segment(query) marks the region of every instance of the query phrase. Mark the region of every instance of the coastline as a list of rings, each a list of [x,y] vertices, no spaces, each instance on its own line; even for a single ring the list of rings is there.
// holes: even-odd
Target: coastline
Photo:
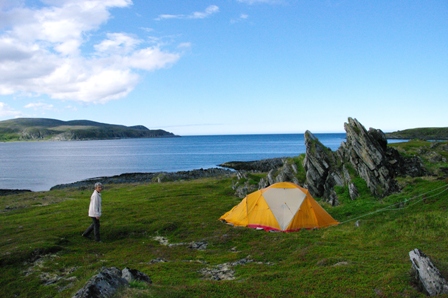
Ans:
[[[56,142],[46,145],[41,142],[36,145],[29,146],[21,142],[20,146],[10,145],[5,146],[3,159],[6,172],[0,177],[3,181],[0,193],[8,193],[29,191],[36,192],[51,190],[60,185],[75,185],[81,182],[99,178],[108,180],[112,177],[120,177],[122,183],[133,182],[132,177],[135,173],[149,175],[153,177],[162,176],[173,177],[180,173],[194,172],[205,169],[211,169],[219,167],[237,170],[242,169],[249,163],[249,157],[253,161],[290,157],[296,157],[306,152],[302,141],[303,135],[296,134],[274,136],[270,135],[232,136],[169,138],[155,142],[148,142],[141,140],[92,142]],[[322,137],[324,144],[333,150],[337,150],[343,140],[343,134],[323,134],[332,137],[326,140]],[[30,184],[36,177],[38,182],[46,180],[45,185],[36,187]],[[88,166],[97,162],[97,169],[109,169],[99,171]],[[406,140],[388,140],[390,144]],[[19,159],[11,158],[18,155],[23,157]],[[54,176],[59,179],[47,179]],[[320,140],[321,134],[316,134]],[[37,143],[32,141],[29,145]],[[128,177],[127,181],[122,179]],[[174,140],[184,140],[179,142]]]
[[[196,169],[187,171],[165,172],[131,173],[125,173],[118,175],[98,177],[89,178],[71,183],[59,184],[50,188],[49,191],[53,190],[70,188],[85,189],[91,189],[96,182],[100,182],[104,184],[153,183],[158,183],[170,181],[187,180],[215,177],[227,177],[234,174],[239,170],[245,170],[268,171],[268,170],[282,165],[285,158],[291,158],[289,157],[284,157],[282,158],[275,158],[244,162],[236,161],[227,162],[222,164],[217,167]],[[26,192],[36,192],[28,189],[0,189],[0,196],[15,194]]]

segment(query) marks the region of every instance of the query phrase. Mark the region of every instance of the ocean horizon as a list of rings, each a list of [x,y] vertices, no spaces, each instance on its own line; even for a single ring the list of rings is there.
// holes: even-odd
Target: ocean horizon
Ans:
[[[168,138],[121,139],[113,140],[67,141],[6,142],[0,144],[0,162],[2,170],[0,174],[0,189],[28,189],[34,191],[45,191],[56,185],[70,183],[92,178],[113,176],[128,173],[141,173],[172,172],[214,168],[225,162],[236,161],[252,161],[273,158],[297,156],[305,152],[304,134],[251,134],[249,135],[215,135],[187,136]],[[332,150],[337,150],[346,137],[346,133],[316,133],[315,136],[326,146]]]

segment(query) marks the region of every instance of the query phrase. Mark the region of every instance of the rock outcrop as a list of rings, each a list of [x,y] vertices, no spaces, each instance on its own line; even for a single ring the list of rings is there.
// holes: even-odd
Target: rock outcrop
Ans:
[[[267,172],[271,170],[272,169],[277,168],[283,166],[284,162],[284,158],[274,158],[270,159],[267,159],[255,161],[242,162],[238,161],[233,161],[224,163],[219,165],[219,166],[227,168],[231,168],[238,171],[252,171]]]
[[[394,149],[387,146],[387,138],[381,130],[371,128],[367,131],[362,124],[350,117],[344,125],[346,133],[346,141],[342,143],[338,150],[334,152],[327,148],[309,131],[305,132],[306,155],[304,162],[304,167],[306,171],[306,186],[314,197],[322,197],[335,206],[338,202],[338,197],[335,191],[335,186],[347,186],[352,199],[356,199],[358,191],[352,179],[359,177],[365,181],[371,193],[377,197],[383,197],[399,190],[398,184],[395,178],[399,176],[409,176],[413,177],[425,175],[426,171],[421,160],[417,157],[404,158]]]
[[[346,139],[337,150],[333,151],[325,146],[309,130],[304,133],[306,152],[303,162],[306,179],[299,181],[297,176],[298,170],[297,165],[287,158],[280,158],[255,162],[231,162],[220,165],[237,170],[237,181],[232,186],[237,196],[243,198],[249,193],[268,186],[277,182],[287,181],[302,185],[309,190],[314,197],[322,198],[333,205],[337,205],[339,201],[337,187],[347,187],[349,196],[353,200],[360,196],[355,181],[359,178],[365,181],[368,188],[373,195],[380,198],[400,190],[396,178],[400,176],[420,177],[428,174],[419,156],[405,157],[401,156],[397,150],[388,146],[386,135],[379,129],[371,128],[367,131],[362,124],[355,119],[348,117],[348,123],[344,124]],[[250,181],[249,172],[264,172],[268,175],[260,179],[258,185]],[[433,159],[443,160],[443,156],[434,153]]]
[[[120,288],[124,287],[129,286],[129,283],[135,280],[145,282],[151,285],[152,281],[146,274],[134,269],[125,268],[121,270],[115,267],[111,267],[109,268],[102,268],[99,273],[94,276],[86,283],[84,287],[79,290],[72,298],[102,298],[113,297],[117,292]]]
[[[305,187],[309,189],[310,193],[314,196],[319,197],[324,197],[334,205],[337,203],[337,197],[333,187],[338,185],[340,186],[344,185],[344,180],[341,174],[343,171],[339,166],[337,155],[333,153],[330,149],[326,147],[310,132],[306,130],[305,135],[306,154],[304,162],[304,166],[306,173],[306,183]],[[341,171],[337,170],[340,168]]]
[[[412,264],[412,274],[419,289],[423,292],[429,296],[435,296],[439,295],[448,294],[448,283],[433,263],[428,256],[418,249],[415,249],[409,252],[410,260]]]

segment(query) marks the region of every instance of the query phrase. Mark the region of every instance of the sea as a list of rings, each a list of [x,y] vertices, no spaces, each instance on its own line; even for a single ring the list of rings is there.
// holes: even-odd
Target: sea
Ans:
[[[258,135],[233,135],[187,136],[167,138],[123,139],[113,140],[67,141],[0,142],[0,189],[26,189],[34,191],[45,191],[56,185],[75,182],[91,178],[111,176],[127,173],[139,173],[172,172],[214,168],[225,162],[236,161],[250,161],[282,157],[295,157],[305,152],[304,134],[262,134]],[[315,136],[328,148],[335,150],[345,141],[346,133],[316,133]]]

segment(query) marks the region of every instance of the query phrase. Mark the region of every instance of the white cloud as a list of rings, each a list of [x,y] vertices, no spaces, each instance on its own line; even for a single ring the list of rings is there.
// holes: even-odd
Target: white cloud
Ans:
[[[163,68],[175,62],[179,59],[179,54],[171,54],[162,52],[160,49],[155,47],[156,48],[147,48],[136,51],[130,56],[125,58],[125,65],[129,65],[131,67],[150,71],[158,69]]]
[[[147,27],[141,27],[140,29],[146,32],[150,32],[154,31],[154,29]]]
[[[43,86],[40,88],[40,93],[49,94],[53,99],[69,100],[74,99],[81,102],[104,103],[108,101],[126,96],[135,87],[139,80],[138,75],[132,72],[128,65],[123,65],[119,59],[123,60],[123,57],[118,57],[103,59],[93,59],[90,61],[81,60],[77,62],[75,59],[68,59],[64,61],[50,74],[44,77],[40,78],[39,82],[43,82]],[[37,85],[35,89],[39,89]]]
[[[155,19],[157,20],[170,19],[176,19],[185,18],[185,16],[183,15],[176,15],[166,14],[162,14],[158,16],[159,17]]]
[[[29,95],[39,95],[44,94],[54,99],[71,100],[88,103],[102,103],[125,96],[134,89],[139,80],[136,70],[151,71],[170,66],[180,59],[180,54],[164,51],[160,45],[144,46],[144,41],[125,33],[108,33],[106,38],[95,45],[90,53],[84,54],[82,49],[89,39],[89,34],[102,26],[111,17],[108,9],[132,5],[132,0],[43,0],[47,6],[36,9],[28,8],[21,4],[12,5],[10,1],[0,0],[0,95],[14,94]],[[208,13],[214,13],[212,8]]]
[[[48,104],[40,102],[36,102],[38,103],[30,103],[26,105],[25,104],[25,108],[28,108],[36,110],[51,110],[55,107],[51,104]]]
[[[157,17],[156,20],[171,19],[203,19],[208,17],[214,14],[219,12],[219,7],[215,5],[210,5],[202,12],[194,12],[188,15],[180,14],[162,14]]]
[[[191,48],[191,43],[189,42],[183,42],[182,44],[181,42],[178,46],[178,48],[181,48],[186,49]]]
[[[236,19],[232,19],[230,22],[233,24],[243,21],[248,19],[249,16],[246,14],[240,14],[240,16]]]
[[[122,33],[109,33],[107,35],[108,39],[103,41],[100,43],[94,46],[97,52],[104,53],[123,53],[125,54],[133,51],[141,42],[141,41],[130,36]]]
[[[207,17],[218,12],[219,12],[219,7],[215,5],[209,5],[204,12],[195,12],[189,16],[187,17],[194,19],[202,19]]]
[[[0,117],[17,117],[21,115],[21,113],[20,112],[13,109],[6,104],[2,102],[0,102]]]

